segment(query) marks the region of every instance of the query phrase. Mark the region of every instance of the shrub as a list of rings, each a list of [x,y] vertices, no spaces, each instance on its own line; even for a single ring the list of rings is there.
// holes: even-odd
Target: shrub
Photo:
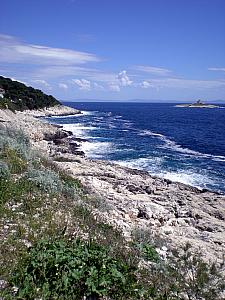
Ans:
[[[34,169],[30,169],[27,173],[26,176],[27,180],[31,182],[43,191],[55,194],[53,193],[61,192],[63,188],[63,186],[58,174],[57,173],[53,171],[48,169],[39,170]]]
[[[65,196],[73,198],[74,196],[80,192],[81,192],[81,184],[78,179],[73,178],[69,175],[65,173],[61,172],[59,172],[59,176],[62,182],[63,186],[63,187],[62,191]]]
[[[188,247],[186,246],[178,251],[173,251],[165,262],[161,260],[159,264],[151,264],[148,268],[144,268],[141,272],[141,279],[145,288],[145,292],[144,299],[159,300],[182,300],[186,299],[191,300],[220,300],[224,299],[222,295],[225,286],[220,267],[215,265],[214,263],[207,263],[202,259],[201,255]]]
[[[95,299],[100,299],[99,297],[105,296],[109,297],[113,296],[113,300],[120,299],[129,299],[130,295],[135,296],[137,287],[136,280],[134,273],[135,269],[124,262],[113,258],[108,255],[107,249],[90,241],[84,243],[79,240],[71,241],[61,240],[50,241],[43,240],[37,243],[30,251],[29,255],[22,262],[17,271],[12,282],[19,288],[18,294],[16,296],[17,299],[33,299],[37,297],[44,299],[81,299],[85,296],[95,297]]]
[[[2,152],[5,148],[9,148],[15,150],[18,155],[21,159],[28,160],[31,158],[32,151],[31,151],[28,137],[24,134],[22,130],[16,130],[9,128],[0,128],[0,149]]]
[[[136,244],[136,246],[139,250],[140,252],[140,254],[145,260],[153,262],[157,262],[156,263],[160,261],[160,257],[158,253],[154,247],[150,244],[146,243],[139,243],[141,244]]]
[[[21,173],[26,170],[28,165],[26,161],[20,157],[15,149],[10,148],[7,146],[6,146],[1,153],[1,158],[7,162],[11,172],[15,174]]]
[[[26,170],[28,166],[28,162],[32,157],[32,151],[31,151],[29,142],[28,138],[24,135],[22,131],[17,131],[7,128],[0,128],[0,159],[6,162],[11,172],[17,174],[17,173],[21,173]]]
[[[186,244],[183,248],[178,251],[176,250],[173,251],[173,255],[169,258],[169,262],[168,267],[169,276],[173,278],[174,282],[174,287],[179,290],[188,295],[188,299],[199,299],[210,300],[212,299],[217,300],[222,300],[221,293],[222,291],[225,292],[225,284],[224,277],[221,272],[223,266],[210,262],[205,262],[202,258],[202,256],[200,252],[193,251],[190,244]]]

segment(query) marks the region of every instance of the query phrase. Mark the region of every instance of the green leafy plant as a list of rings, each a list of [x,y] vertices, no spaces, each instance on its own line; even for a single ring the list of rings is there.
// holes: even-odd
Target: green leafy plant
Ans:
[[[45,240],[40,241],[30,249],[30,251],[26,258],[20,263],[11,283],[19,288],[16,299],[33,299],[36,297],[44,299],[83,299],[84,296],[91,296],[97,298],[104,296],[113,297],[113,299],[129,299],[130,295],[135,295],[137,286],[135,274],[135,269],[119,259],[115,259],[108,255],[107,249],[90,241],[88,242],[82,242],[79,240],[72,241],[60,239],[60,240],[49,241]]]
[[[138,247],[141,253],[141,256],[145,259],[149,261],[155,262],[159,262],[160,261],[160,257],[158,253],[154,247],[150,244],[146,243],[142,243],[138,245]]]

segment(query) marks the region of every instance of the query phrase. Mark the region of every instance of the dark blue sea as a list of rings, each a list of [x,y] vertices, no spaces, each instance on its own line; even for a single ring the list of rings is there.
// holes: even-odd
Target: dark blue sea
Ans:
[[[77,136],[88,140],[81,145],[87,157],[95,159],[107,160],[115,162],[121,165],[148,171],[148,173],[201,188],[204,188],[225,193],[225,106],[220,108],[211,109],[191,108],[183,108],[175,107],[175,104],[131,103],[115,103],[103,102],[91,103],[66,103],[66,105],[80,109],[83,113],[82,115],[51,118],[51,121],[59,124],[63,124],[65,129],[70,130]]]

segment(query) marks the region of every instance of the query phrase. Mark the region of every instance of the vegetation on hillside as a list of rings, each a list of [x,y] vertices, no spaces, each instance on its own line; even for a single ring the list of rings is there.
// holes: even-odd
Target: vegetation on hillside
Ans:
[[[111,209],[104,200],[88,194],[78,180],[61,171],[53,161],[46,160],[31,149],[29,141],[23,133],[0,127],[0,280],[0,298],[5,299],[73,299],[80,300],[85,298],[91,300],[105,299],[118,300],[140,299],[145,300],[165,300],[200,299],[211,300],[222,299],[221,292],[224,287],[219,265],[204,263],[199,254],[193,253],[188,245],[177,252],[171,251],[169,256],[165,259],[157,253],[158,242],[162,245],[167,243],[154,236],[150,230],[140,229],[134,230],[131,241],[126,241],[120,229],[110,225],[101,216],[101,211]]]
[[[4,90],[3,97],[4,98],[0,98],[0,108],[7,108],[11,110],[18,110],[22,111],[28,109],[37,109],[41,108],[48,107],[60,104],[60,102],[56,100],[53,96],[44,94],[41,90],[32,88],[33,87],[27,87],[25,84],[0,76],[0,88]]]

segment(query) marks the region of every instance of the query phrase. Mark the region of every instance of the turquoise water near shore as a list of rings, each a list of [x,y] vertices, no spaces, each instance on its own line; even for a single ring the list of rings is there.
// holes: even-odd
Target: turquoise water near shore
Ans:
[[[225,107],[212,109],[184,108],[179,108],[170,103],[165,104],[151,103],[131,103],[88,102],[84,103],[65,103],[66,105],[77,108],[83,111],[83,114],[75,116],[57,117],[52,117],[51,122],[63,125],[65,129],[70,130],[77,136],[88,139],[82,144],[82,148],[89,158],[108,160],[127,166],[148,171],[151,174],[192,185],[201,188],[206,188],[225,193]]]

